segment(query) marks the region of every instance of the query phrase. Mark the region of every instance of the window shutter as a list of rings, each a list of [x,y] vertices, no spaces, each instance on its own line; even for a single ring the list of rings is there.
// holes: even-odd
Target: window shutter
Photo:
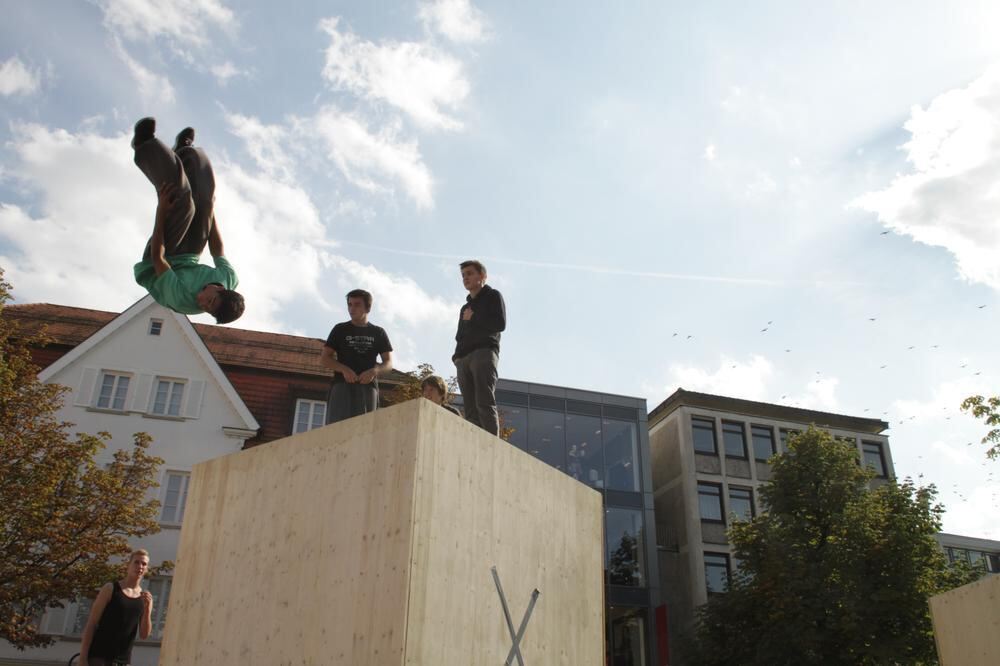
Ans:
[[[94,402],[94,390],[98,374],[97,368],[84,368],[81,380],[76,393],[74,404],[77,406],[86,407],[93,406]]]
[[[66,608],[49,608],[46,612],[40,627],[41,633],[54,636],[61,636],[64,634],[66,619]]]
[[[130,407],[130,411],[143,412],[147,411],[149,407],[149,399],[153,376],[149,374],[140,374],[137,379],[135,388],[132,392],[132,401]]]
[[[182,417],[193,419],[199,418],[205,390],[206,382],[203,380],[194,380],[188,383],[188,393],[182,413]]]

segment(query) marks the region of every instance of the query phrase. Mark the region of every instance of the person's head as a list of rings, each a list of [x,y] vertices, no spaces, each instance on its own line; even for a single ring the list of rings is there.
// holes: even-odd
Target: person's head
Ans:
[[[148,569],[150,560],[148,551],[144,549],[137,549],[132,552],[129,559],[127,576],[136,576],[136,579],[141,579]]]
[[[370,312],[373,300],[371,293],[361,289],[356,289],[349,292],[346,296],[348,311],[352,320],[356,323],[364,323],[367,319],[367,314]]]
[[[433,375],[424,379],[421,384],[422,396],[436,404],[441,405],[445,403],[448,393],[447,386],[443,378]]]
[[[225,324],[236,320],[244,313],[245,305],[243,295],[233,290],[226,289],[219,283],[210,283],[203,287],[196,296],[196,302],[201,309],[215,317],[217,324]]]
[[[461,273],[463,281],[463,286],[469,291],[475,294],[482,288],[486,281],[487,277],[486,267],[479,260],[467,260],[460,264]]]

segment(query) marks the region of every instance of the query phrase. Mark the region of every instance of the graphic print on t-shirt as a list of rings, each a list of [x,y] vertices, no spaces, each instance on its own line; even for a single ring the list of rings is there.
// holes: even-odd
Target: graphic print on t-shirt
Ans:
[[[368,354],[375,344],[375,337],[368,335],[346,335],[343,342],[355,353],[360,356]]]
[[[339,361],[359,374],[375,366],[378,354],[393,351],[387,335],[383,328],[370,324],[363,326],[355,326],[350,321],[335,325],[328,338],[326,345],[335,351]],[[335,373],[334,382],[344,381],[341,373]]]

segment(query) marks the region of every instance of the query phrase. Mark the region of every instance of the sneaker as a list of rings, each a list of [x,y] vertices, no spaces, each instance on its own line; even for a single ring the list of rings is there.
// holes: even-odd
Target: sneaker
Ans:
[[[195,136],[195,130],[190,127],[185,128],[177,135],[173,149],[175,152],[184,147],[192,146]]]
[[[137,122],[134,127],[134,135],[131,144],[132,148],[134,149],[154,137],[156,124],[154,117],[144,117]]]

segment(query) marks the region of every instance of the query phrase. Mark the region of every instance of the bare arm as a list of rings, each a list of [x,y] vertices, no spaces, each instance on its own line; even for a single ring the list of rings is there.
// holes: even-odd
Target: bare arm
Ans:
[[[142,591],[141,596],[143,603],[142,615],[140,619],[139,632],[139,638],[143,640],[147,639],[151,633],[152,629],[151,615],[153,599],[151,593],[147,591]]]
[[[340,372],[347,383],[356,383],[358,380],[358,375],[349,367],[338,361],[336,351],[328,346],[324,345],[321,354],[321,364],[325,367],[331,369],[335,372]]]
[[[151,242],[151,258],[157,277],[171,268],[165,258],[164,239],[164,228],[166,224],[166,220],[178,197],[178,189],[175,183],[165,183],[158,192],[158,203],[156,211],[155,222]]]
[[[224,256],[224,248],[222,239],[219,230],[218,221],[213,213],[212,226],[208,241],[209,250],[212,257]]]
[[[382,362],[377,364],[372,368],[363,372],[359,376],[360,383],[365,384],[371,383],[375,378],[389,372],[392,368],[392,351],[386,351],[379,354]]]
[[[100,590],[91,607],[87,622],[83,631],[81,640],[80,657],[79,666],[88,666],[88,655],[96,628],[105,609],[111,598],[113,587],[111,583],[107,583]]]

